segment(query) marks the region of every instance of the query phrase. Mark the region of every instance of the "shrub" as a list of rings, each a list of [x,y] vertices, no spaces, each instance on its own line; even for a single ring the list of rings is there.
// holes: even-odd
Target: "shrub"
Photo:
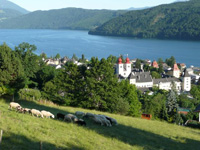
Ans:
[[[41,94],[39,90],[35,89],[23,88],[25,89],[22,89],[18,92],[19,96],[21,99],[30,100],[39,100],[41,98]]]

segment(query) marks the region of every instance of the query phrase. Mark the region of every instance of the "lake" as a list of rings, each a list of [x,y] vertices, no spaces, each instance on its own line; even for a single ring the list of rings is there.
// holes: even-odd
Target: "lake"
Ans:
[[[165,59],[174,56],[178,62],[185,63],[188,67],[191,65],[200,66],[200,42],[192,41],[180,41],[168,40],[146,39],[125,38],[121,37],[112,37],[100,36],[88,35],[87,31],[63,30],[42,30],[20,29],[0,29],[0,44],[4,44],[2,43],[5,42],[12,48],[13,48],[23,42],[27,42],[33,44],[37,46],[36,54],[40,54],[43,52],[50,56],[54,56],[58,53],[62,56],[67,56],[71,58],[74,53],[79,57],[83,54],[89,59],[94,56],[100,58],[106,58],[110,55],[119,56],[121,53],[124,57],[128,54],[129,58],[132,59],[136,58],[143,59],[147,59],[156,60],[159,58]]]

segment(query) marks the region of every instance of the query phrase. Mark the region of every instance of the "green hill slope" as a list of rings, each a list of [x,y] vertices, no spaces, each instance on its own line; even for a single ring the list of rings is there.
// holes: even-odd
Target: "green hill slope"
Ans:
[[[41,110],[47,110],[55,114],[58,112],[67,113],[73,113],[78,110],[81,111],[99,114],[105,114],[116,119],[118,121],[119,125],[111,127],[106,127],[97,125],[90,121],[86,120],[88,126],[84,127],[78,126],[74,124],[61,121],[54,119],[45,119],[34,117],[28,114],[21,114],[9,109],[8,108],[9,103],[1,99],[0,102],[0,127],[4,132],[1,147],[2,150],[34,150],[39,149],[41,141],[43,144],[43,150],[65,150],[69,149],[84,150],[120,150],[124,149],[129,150],[129,149],[140,150],[184,150],[188,149],[195,150],[200,150],[200,130],[197,130],[157,121],[151,121],[138,118],[127,117],[123,116],[99,112],[98,111],[86,110],[77,108],[42,105],[38,103],[23,101],[18,101],[23,107],[34,108]]]
[[[190,0],[192,1],[174,3],[167,5],[162,5],[152,8],[143,10],[127,12],[127,13],[123,15],[113,19],[107,22],[101,26],[95,29],[90,31],[89,34],[101,35],[118,36],[124,36],[142,38],[149,38],[170,39],[193,40],[200,40],[200,0]]]
[[[11,19],[3,21],[5,22],[0,23],[0,28],[6,28],[37,29],[79,29],[88,30],[100,25],[113,18],[118,16],[127,11],[121,11],[101,10],[91,10],[75,8],[67,8],[63,9],[46,11],[38,11],[34,12],[18,17]]]

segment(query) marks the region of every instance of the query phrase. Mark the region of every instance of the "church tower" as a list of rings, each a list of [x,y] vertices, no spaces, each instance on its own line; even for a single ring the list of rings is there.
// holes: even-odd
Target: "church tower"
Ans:
[[[122,75],[123,73],[123,66],[122,59],[119,57],[117,65],[117,69],[116,72],[118,75]]]
[[[176,63],[175,62],[173,69],[173,76],[177,78],[180,78],[180,71]]]
[[[131,65],[130,60],[127,56],[126,61],[125,63],[122,63],[122,59],[120,57],[118,60],[116,72],[117,74],[123,76],[125,78],[126,78],[130,75],[131,71]]]
[[[182,90],[185,91],[190,91],[191,89],[191,77],[187,71],[186,69],[185,69],[182,76]]]

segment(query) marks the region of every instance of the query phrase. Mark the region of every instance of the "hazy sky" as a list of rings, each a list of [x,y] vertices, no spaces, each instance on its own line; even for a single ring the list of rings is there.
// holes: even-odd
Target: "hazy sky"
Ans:
[[[139,8],[137,7],[155,6],[157,5],[171,3],[175,1],[181,1],[179,0],[8,0],[30,11],[41,10],[57,9],[61,8],[72,7],[84,8],[89,9],[126,9],[132,7]]]

